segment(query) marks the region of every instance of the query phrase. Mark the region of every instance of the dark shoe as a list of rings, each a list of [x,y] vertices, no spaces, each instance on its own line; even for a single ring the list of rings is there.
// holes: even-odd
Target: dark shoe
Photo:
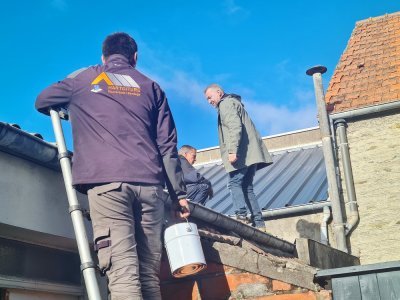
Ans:
[[[251,225],[251,220],[245,215],[241,215],[237,214],[233,216],[234,219],[242,223],[247,225]]]

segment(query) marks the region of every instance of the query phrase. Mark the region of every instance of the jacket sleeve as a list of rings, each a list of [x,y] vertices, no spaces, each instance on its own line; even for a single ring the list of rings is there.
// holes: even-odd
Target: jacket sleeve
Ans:
[[[67,78],[54,84],[48,87],[41,92],[38,96],[35,103],[35,108],[40,112],[49,115],[49,108],[67,107],[69,103],[72,94],[73,88],[73,78]]]
[[[75,71],[67,76],[67,78],[52,85],[47,88],[40,93],[37,98],[35,104],[35,108],[40,112],[49,115],[49,108],[56,108],[60,107],[65,108],[68,106],[70,100],[73,93],[74,78],[89,68],[85,67]]]
[[[166,98],[165,94],[158,85],[154,82],[154,93],[157,104],[157,108],[158,112],[156,130],[156,140],[159,151],[162,158],[164,170],[166,175],[166,182],[170,195],[173,200],[184,199],[187,197],[186,191],[186,187],[184,183],[182,170],[177,152],[177,134],[173,118]]]
[[[237,154],[242,134],[242,123],[240,113],[240,107],[233,101],[229,99],[225,99],[227,100],[222,101],[220,105],[220,114],[223,131],[226,146],[227,146],[228,153]],[[228,130],[224,130],[225,127]]]
[[[179,156],[182,169],[183,173],[184,179],[185,184],[192,184],[199,183],[201,182],[203,178],[197,171],[186,159],[186,158]]]

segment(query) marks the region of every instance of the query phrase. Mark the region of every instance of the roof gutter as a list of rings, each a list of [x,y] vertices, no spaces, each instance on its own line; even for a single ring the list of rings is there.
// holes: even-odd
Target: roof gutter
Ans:
[[[243,238],[255,242],[263,248],[273,254],[291,257],[296,257],[296,248],[294,244],[288,242],[261,231],[255,228],[240,222],[227,216],[214,211],[201,205],[189,201],[189,205],[191,213],[191,217],[193,217],[213,225],[237,234]]]
[[[330,113],[330,118],[334,120],[341,119],[347,119],[358,118],[366,115],[373,114],[381,113],[389,111],[394,110],[400,109],[400,101],[398,100],[396,101],[378,105],[370,106],[353,110],[342,112],[331,114]]]
[[[29,160],[46,167],[54,170],[59,171],[60,167],[58,160],[57,148],[53,145],[44,141],[41,139],[29,133],[19,129],[6,123],[0,122],[0,151]]]

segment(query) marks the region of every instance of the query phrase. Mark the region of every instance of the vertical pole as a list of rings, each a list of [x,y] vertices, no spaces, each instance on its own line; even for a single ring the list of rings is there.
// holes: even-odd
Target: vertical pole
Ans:
[[[322,141],[323,151],[325,162],[329,191],[329,196],[332,204],[333,224],[337,247],[340,251],[348,252],[345,233],[345,223],[344,225],[340,199],[338,185],[336,175],[333,150],[327,111],[325,102],[322,81],[322,74],[326,72],[326,67],[322,66],[317,66],[307,70],[306,74],[313,77],[313,79],[315,94],[318,111],[318,115]]]
[[[95,271],[96,266],[93,261],[90,253],[89,244],[84,223],[82,211],[77,198],[76,192],[72,185],[72,176],[70,158],[65,143],[59,112],[52,109],[51,108],[50,113],[56,140],[59,155],[59,159],[63,175],[69,205],[69,209],[77,242],[77,244],[81,262],[81,271],[82,271],[89,300],[101,300],[101,298]]]
[[[345,231],[346,236],[352,231],[359,220],[359,215],[356,194],[354,183],[353,173],[351,163],[350,154],[346,130],[347,124],[344,119],[339,119],[335,121],[335,125],[337,129],[339,140],[339,148],[341,152],[342,156],[343,173],[344,175],[348,200],[347,205],[349,205],[350,212],[350,216],[347,220],[346,233]]]

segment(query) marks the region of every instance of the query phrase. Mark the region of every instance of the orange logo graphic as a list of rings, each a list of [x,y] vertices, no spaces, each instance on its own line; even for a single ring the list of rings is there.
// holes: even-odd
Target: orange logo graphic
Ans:
[[[140,96],[141,92],[140,86],[133,79],[133,78],[128,75],[124,75],[107,72],[103,72],[97,76],[92,82],[92,87],[91,92],[98,93],[104,90],[100,87],[100,83],[104,81],[107,84],[108,92],[112,94],[120,94],[125,95]]]

